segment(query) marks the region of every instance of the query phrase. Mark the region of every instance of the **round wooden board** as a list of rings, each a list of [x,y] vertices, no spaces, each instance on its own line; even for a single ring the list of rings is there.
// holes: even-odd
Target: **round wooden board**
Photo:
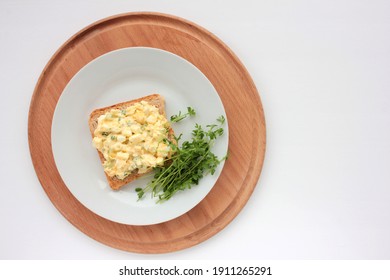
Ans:
[[[31,102],[29,115],[28,134],[31,157],[38,177],[46,193],[55,206],[73,225],[92,238],[109,246],[128,251],[142,253],[162,253],[175,251],[195,245],[213,236],[225,227],[241,210],[253,192],[261,172],[265,151],[265,121],[260,97],[250,76],[239,60],[224,43],[208,31],[186,20],[165,14],[140,12],[123,14],[107,18],[90,25],[73,36],[56,52],[46,66],[37,83]],[[74,75],[85,65],[95,58],[113,50],[136,46],[142,46],[162,49],[176,54],[188,60],[204,73],[212,83],[222,99],[227,115],[229,127],[229,157],[216,184],[206,198],[190,211],[180,217],[160,224],[145,226],[135,226],[116,223],[96,215],[81,204],[69,191],[56,168],[51,147],[51,127],[53,114],[58,100],[64,88]]]

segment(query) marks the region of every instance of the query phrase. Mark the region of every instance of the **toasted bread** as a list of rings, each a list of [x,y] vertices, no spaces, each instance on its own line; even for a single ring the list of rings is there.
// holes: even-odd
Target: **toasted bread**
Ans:
[[[98,117],[113,109],[123,109],[128,107],[138,102],[145,101],[154,106],[158,108],[161,115],[166,115],[165,108],[165,100],[161,95],[157,94],[153,94],[144,97],[129,101],[120,103],[110,106],[94,110],[90,115],[89,122],[89,127],[93,139],[94,136],[94,132],[97,127],[98,123]],[[140,174],[136,170],[132,173],[123,179],[119,179],[115,176],[111,177],[105,172],[106,177],[108,182],[110,186],[113,190],[117,190],[127,184],[148,173],[152,171],[152,167],[145,173]],[[168,134],[168,138],[172,141],[174,141],[174,132],[172,128],[170,128]],[[105,160],[103,154],[97,150],[100,159],[102,164],[103,164]]]

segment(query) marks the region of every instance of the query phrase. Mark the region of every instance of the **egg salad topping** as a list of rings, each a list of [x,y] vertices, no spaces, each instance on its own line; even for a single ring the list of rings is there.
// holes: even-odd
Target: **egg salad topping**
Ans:
[[[123,179],[133,172],[136,171],[141,174],[154,167],[164,165],[164,159],[169,156],[170,148],[163,140],[168,138],[168,133],[170,125],[165,116],[161,115],[156,107],[145,101],[141,101],[123,109],[113,109],[102,115],[98,119],[98,124],[94,133],[93,144],[103,155],[105,159],[104,166],[105,172],[111,177],[115,176],[119,179]]]

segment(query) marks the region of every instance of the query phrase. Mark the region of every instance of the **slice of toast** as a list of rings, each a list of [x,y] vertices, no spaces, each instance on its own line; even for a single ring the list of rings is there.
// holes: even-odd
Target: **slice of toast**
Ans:
[[[129,101],[120,103],[110,106],[94,110],[90,115],[89,122],[89,127],[93,139],[94,136],[94,132],[97,127],[98,123],[98,117],[113,109],[125,109],[133,104],[138,102],[145,101],[154,106],[158,108],[161,115],[166,116],[165,107],[165,100],[161,95],[157,94],[153,94],[144,97]],[[117,190],[127,184],[148,173],[153,170],[151,168],[145,173],[140,174],[136,171],[132,173],[123,179],[119,179],[115,176],[111,177],[105,172],[106,177],[108,182],[110,186],[113,190]],[[174,141],[174,131],[170,127],[168,135],[169,140]],[[103,154],[97,150],[100,159],[102,164],[103,164],[105,160]]]

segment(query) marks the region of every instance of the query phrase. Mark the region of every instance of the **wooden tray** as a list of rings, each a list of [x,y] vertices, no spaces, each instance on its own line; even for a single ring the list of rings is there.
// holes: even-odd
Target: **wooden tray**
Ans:
[[[163,253],[183,249],[197,244],[209,238],[220,231],[236,216],[246,203],[256,186],[262,167],[265,150],[265,121],[260,97],[250,76],[239,60],[225,44],[211,33],[189,21],[165,14],[140,12],[123,14],[104,19],[90,25],[73,36],[54,54],[41,74],[32,97],[29,114],[28,133],[31,157],[38,177],[47,195],[58,210],[77,228],[94,239],[112,247],[128,251],[142,253]],[[133,226],[116,223],[96,215],[81,204],[69,191],[56,168],[51,147],[51,126],[53,114],[58,100],[64,88],[70,80],[82,67],[95,58],[113,50],[135,46],[142,46],[158,48],[174,53],[190,61],[208,77],[220,95],[226,111],[229,125],[229,158],[226,162],[222,173],[216,184],[204,200],[189,212],[173,220],[161,224],[146,226]]]

